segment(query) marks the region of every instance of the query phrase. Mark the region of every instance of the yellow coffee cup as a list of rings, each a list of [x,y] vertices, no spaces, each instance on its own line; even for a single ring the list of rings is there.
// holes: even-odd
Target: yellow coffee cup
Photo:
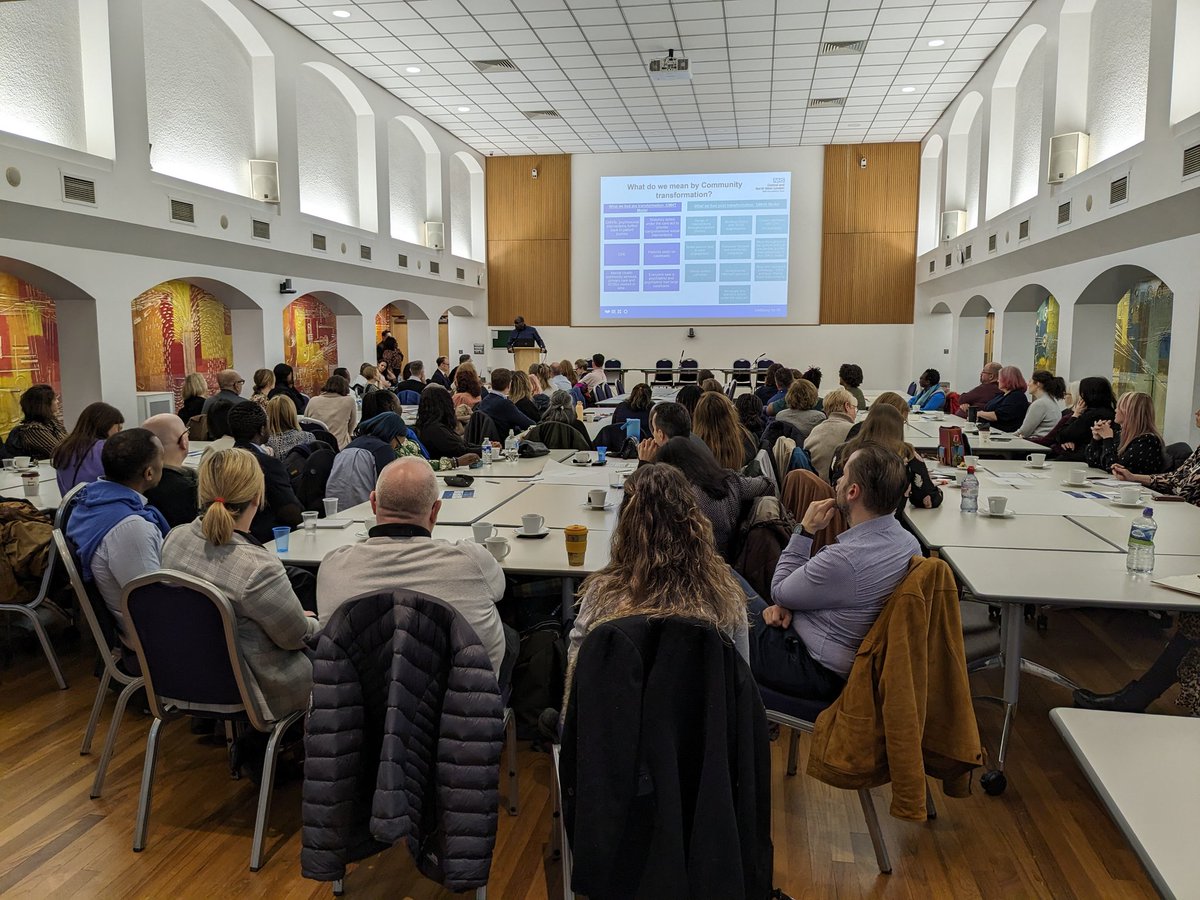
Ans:
[[[585,559],[587,547],[588,528],[583,525],[570,525],[564,529],[568,563],[572,566],[583,566]]]

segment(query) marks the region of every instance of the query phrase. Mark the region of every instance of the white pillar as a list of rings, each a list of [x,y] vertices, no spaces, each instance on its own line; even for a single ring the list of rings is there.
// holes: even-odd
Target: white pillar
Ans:
[[[268,365],[264,329],[264,311],[256,308],[230,309],[233,350],[233,366],[252,385],[254,371],[260,368],[271,368],[274,364]]]
[[[102,400],[118,408],[124,415],[127,425],[139,424],[137,413],[133,334],[128,296],[122,294],[115,296],[98,296],[95,301],[55,297],[58,326],[59,354],[62,361],[64,420],[69,428],[84,407],[93,402]],[[101,308],[114,311],[123,310],[125,316],[101,314]]]
[[[354,313],[347,315],[337,315],[337,366],[346,368],[350,373],[352,381],[357,376],[359,368],[363,362],[375,362],[374,318]]]

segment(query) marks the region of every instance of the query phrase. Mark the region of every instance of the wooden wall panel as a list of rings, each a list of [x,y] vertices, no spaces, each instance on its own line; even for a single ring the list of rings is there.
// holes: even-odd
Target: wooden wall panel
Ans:
[[[489,325],[509,326],[516,315],[523,315],[533,325],[570,325],[570,216],[571,170],[569,154],[549,156],[495,157],[487,158],[486,179],[488,258]],[[534,167],[538,172],[537,180],[530,176]]]
[[[912,322],[915,285],[916,233],[919,186],[920,144],[913,143],[861,145],[831,145],[826,147],[823,202],[824,206],[820,321],[832,324],[887,324]],[[865,157],[866,168],[859,166]]]

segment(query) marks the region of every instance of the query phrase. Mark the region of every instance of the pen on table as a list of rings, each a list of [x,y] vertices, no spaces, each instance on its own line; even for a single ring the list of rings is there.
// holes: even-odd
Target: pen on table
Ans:
[[[486,483],[495,484],[499,484],[501,483],[497,480],[485,479]]]

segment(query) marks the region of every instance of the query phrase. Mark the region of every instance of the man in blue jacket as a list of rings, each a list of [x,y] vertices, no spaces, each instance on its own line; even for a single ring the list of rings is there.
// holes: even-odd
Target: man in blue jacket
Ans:
[[[523,317],[519,315],[514,321],[514,329],[510,335],[507,347],[510,351],[518,341],[536,343],[544,353],[547,347],[535,327],[527,325]]]

